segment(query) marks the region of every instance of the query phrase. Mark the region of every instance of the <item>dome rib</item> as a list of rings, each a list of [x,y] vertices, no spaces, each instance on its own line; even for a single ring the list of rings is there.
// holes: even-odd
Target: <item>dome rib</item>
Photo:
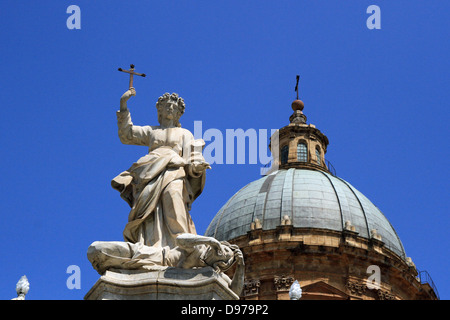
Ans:
[[[370,237],[370,230],[368,221],[366,213],[364,208],[359,198],[354,191],[346,181],[338,177],[337,178],[347,186],[353,194],[357,200],[363,213],[364,218],[366,225],[367,233],[369,239]]]
[[[399,236],[398,235],[396,231],[392,225],[389,220],[386,219],[391,227],[395,235],[396,236],[401,249],[401,254],[400,256],[404,259],[406,259],[406,253],[402,243]],[[383,214],[383,217],[384,215],[381,211],[380,209],[381,214]]]
[[[280,174],[275,174],[268,177],[272,179],[271,180],[267,187],[266,197],[263,210],[262,225],[265,230],[269,229],[273,229],[277,227],[281,221],[282,207],[282,198],[284,186],[286,175],[286,169]]]
[[[260,193],[265,193],[264,200],[264,202],[262,212],[262,217],[261,222],[264,227],[265,218],[266,214],[266,209],[268,197],[272,183],[275,177],[275,175],[271,175],[267,177],[262,186],[259,192]]]
[[[377,224],[377,220],[372,221],[372,227],[378,231],[382,236],[382,240],[388,248],[396,253],[403,258],[406,259],[406,253],[402,243],[397,233],[392,225],[381,210],[377,207],[363,194],[352,186],[349,187],[356,193],[359,193],[360,195],[358,199],[362,198],[367,200],[365,201],[369,206],[371,205],[384,220],[384,222],[388,224],[385,226]],[[385,237],[385,231],[389,235],[394,235],[397,241],[394,243],[391,238]],[[369,218],[368,220],[368,226],[370,223]],[[386,229],[388,225],[389,229],[390,230],[386,230]],[[371,215],[372,219],[373,220],[373,215]]]
[[[216,225],[214,231],[213,237],[216,237],[217,231],[218,228],[225,212],[228,207],[232,202],[232,201],[239,193],[247,188],[251,183],[248,184],[242,188],[237,192],[229,199],[225,205],[221,210],[222,211],[220,215]],[[209,230],[209,226],[208,229],[206,231],[207,234]]]
[[[341,223],[342,231],[344,230],[344,219],[342,209],[341,202],[335,187],[333,183],[329,177],[328,175],[321,171],[318,172],[320,172],[326,177],[333,189],[335,193],[337,201],[338,202],[341,219]]]
[[[286,212],[286,210],[282,210],[286,208],[286,204],[283,203],[286,201],[282,201],[285,199],[287,189],[284,187],[287,180],[290,175],[291,171],[289,170],[287,170],[285,176],[284,174],[283,182],[281,190],[281,195],[280,200],[281,198],[280,207],[280,213],[279,218],[279,222],[280,224],[283,219],[283,215],[284,216],[283,212]],[[290,210],[291,212],[293,211],[291,210]],[[289,214],[288,216],[290,216]]]
[[[290,204],[289,213],[288,215],[291,220],[292,224],[296,223],[295,222],[295,218],[293,205],[294,201],[294,177],[295,169],[291,168],[289,168],[287,174],[290,174],[291,184],[291,189],[290,194],[291,192],[290,199]],[[285,215],[282,215],[282,219],[283,217]]]

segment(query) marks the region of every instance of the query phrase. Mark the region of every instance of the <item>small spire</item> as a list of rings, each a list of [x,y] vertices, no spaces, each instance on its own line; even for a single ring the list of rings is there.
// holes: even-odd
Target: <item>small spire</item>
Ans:
[[[29,282],[26,276],[24,274],[19,280],[16,285],[16,291],[18,296],[11,300],[25,300],[25,295],[28,293],[29,289]]]
[[[289,292],[290,301],[291,300],[299,300],[302,296],[302,290],[298,280],[295,280],[291,286]]]
[[[297,99],[293,101],[291,106],[294,111],[294,112],[290,117],[290,122],[293,123],[302,124],[306,124],[306,117],[303,113],[302,111],[304,108],[304,103],[299,98],[298,89],[298,85],[300,76],[298,74],[296,77],[296,83],[295,90],[297,94]]]

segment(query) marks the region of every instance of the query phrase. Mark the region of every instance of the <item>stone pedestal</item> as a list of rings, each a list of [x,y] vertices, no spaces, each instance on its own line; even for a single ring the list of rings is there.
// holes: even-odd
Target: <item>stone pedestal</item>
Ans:
[[[85,300],[238,300],[239,296],[229,289],[230,279],[223,273],[218,274],[210,267],[196,269],[189,269],[169,268],[161,270],[149,271],[115,270],[107,271],[94,285],[84,297]]]

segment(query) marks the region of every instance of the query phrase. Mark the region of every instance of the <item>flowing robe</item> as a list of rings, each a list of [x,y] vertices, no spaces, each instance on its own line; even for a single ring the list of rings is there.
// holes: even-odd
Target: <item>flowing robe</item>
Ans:
[[[137,126],[133,125],[129,111],[117,111],[119,137],[122,143],[149,147],[149,153],[142,157],[127,170],[123,172],[112,180],[112,187],[120,192],[121,196],[131,207],[127,224],[123,232],[124,241],[134,243],[139,243],[148,246],[175,248],[175,240],[178,235],[184,233],[196,234],[195,226],[189,213],[192,203],[201,193],[204,186],[205,176],[204,172],[196,173],[192,170],[191,163],[204,160],[191,132],[182,128],[162,128],[158,126]],[[180,167],[172,165],[183,161],[187,164]]]

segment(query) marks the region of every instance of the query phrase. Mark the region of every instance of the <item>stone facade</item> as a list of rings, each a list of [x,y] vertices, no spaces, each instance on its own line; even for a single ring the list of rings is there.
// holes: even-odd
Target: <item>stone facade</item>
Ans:
[[[316,229],[305,229],[281,226],[275,230],[250,230],[247,235],[230,240],[241,248],[246,262],[245,283],[240,299],[247,300],[289,300],[289,289],[294,280],[298,280],[302,289],[302,299],[307,300],[417,300],[436,300],[436,295],[429,285],[421,283],[417,276],[417,271],[413,264],[409,264],[384,246],[382,241],[370,240],[358,236],[353,233],[331,231]],[[368,279],[372,273],[367,271],[370,266],[378,266],[380,271],[380,282],[378,287],[370,289],[367,284]]]

